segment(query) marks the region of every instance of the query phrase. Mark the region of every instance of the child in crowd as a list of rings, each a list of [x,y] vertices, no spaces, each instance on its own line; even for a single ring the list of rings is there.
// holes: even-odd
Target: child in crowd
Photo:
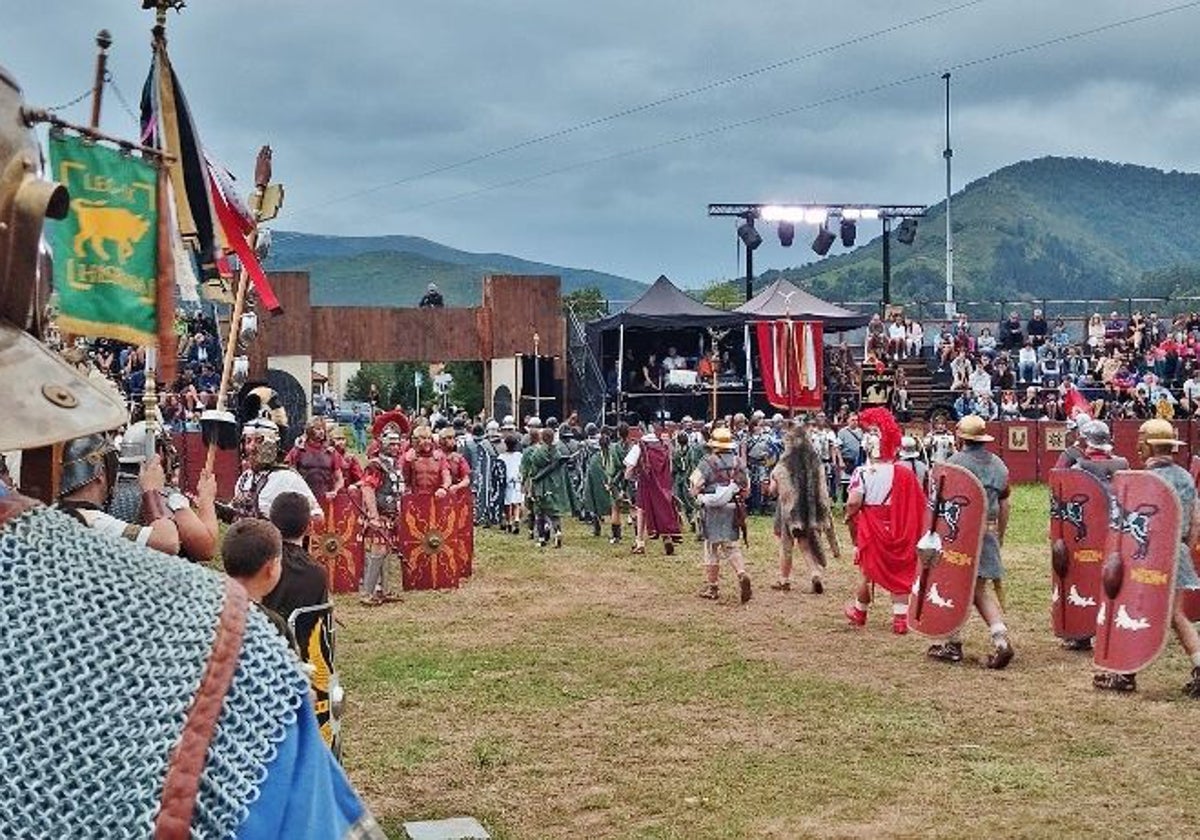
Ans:
[[[519,440],[515,435],[509,434],[504,439],[505,450],[499,456],[506,468],[506,481],[504,501],[505,507],[505,529],[513,533],[519,533],[522,520],[522,509],[524,498],[520,473],[522,454],[519,450]]]
[[[284,620],[276,613],[262,604],[263,600],[278,585],[282,571],[282,539],[279,529],[268,521],[257,519],[240,519],[228,528],[222,542],[221,553],[225,572],[244,587],[250,599],[274,625],[294,650],[295,644]]]

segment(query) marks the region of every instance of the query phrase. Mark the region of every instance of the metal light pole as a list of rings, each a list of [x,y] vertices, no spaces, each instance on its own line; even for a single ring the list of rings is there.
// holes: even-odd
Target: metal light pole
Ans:
[[[754,249],[747,246],[745,248],[746,257],[745,292],[745,300],[748,301],[753,297],[753,281],[754,277],[753,264],[753,255]]]
[[[890,285],[891,281],[890,241],[891,237],[891,217],[883,214],[881,220],[883,225],[882,246],[882,263],[883,267],[882,290],[882,308],[885,312],[891,301]]]
[[[946,194],[945,213],[946,231],[945,235],[946,243],[946,256],[945,319],[952,319],[955,315],[955,310],[953,286],[953,241],[951,221],[951,160],[953,155],[950,138],[950,84],[951,74],[947,71],[942,77],[945,83],[945,148],[943,154],[946,166]]]
[[[107,51],[113,42],[112,36],[107,29],[102,29],[97,33],[95,41],[98,48],[98,52],[96,60],[94,81],[92,95],[92,107],[90,123],[91,128],[96,129],[100,128],[100,121],[104,84],[106,75]]]

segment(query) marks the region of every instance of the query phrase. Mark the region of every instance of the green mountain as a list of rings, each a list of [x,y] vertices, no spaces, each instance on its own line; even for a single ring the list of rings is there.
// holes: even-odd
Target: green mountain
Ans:
[[[597,287],[606,299],[627,300],[637,298],[647,286],[631,279],[596,271],[551,265],[502,254],[464,252],[423,238],[410,236],[344,237],[275,231],[268,267],[273,270],[307,270],[311,275],[313,303],[324,305],[368,306],[377,305],[416,305],[430,282],[437,283],[449,306],[477,306],[481,301],[483,276],[491,273],[560,275],[564,294],[582,288]]]
[[[1047,157],[1010,165],[969,184],[952,198],[955,296],[960,301],[1165,296],[1200,288],[1200,175],[1085,159]],[[891,241],[892,301],[941,300],[945,292],[945,206],[943,201],[927,210],[912,247]],[[881,237],[856,250],[800,267],[764,273],[758,282],[764,285],[781,275],[827,299],[871,301],[880,298],[882,271]]]

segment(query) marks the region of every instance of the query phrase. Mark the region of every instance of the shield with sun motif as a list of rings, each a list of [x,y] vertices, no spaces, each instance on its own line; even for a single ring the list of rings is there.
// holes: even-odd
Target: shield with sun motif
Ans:
[[[456,493],[439,498],[431,494],[412,493],[402,497],[400,521],[400,539],[403,556],[403,586],[404,590],[457,588],[461,577],[470,573],[473,548],[472,508],[469,494]]]
[[[357,488],[340,491],[332,500],[325,500],[322,505],[325,515],[323,529],[312,532],[310,542],[310,556],[326,569],[331,591],[337,593],[354,592],[358,590],[363,571],[364,553],[360,530],[360,508],[352,494],[357,493]]]

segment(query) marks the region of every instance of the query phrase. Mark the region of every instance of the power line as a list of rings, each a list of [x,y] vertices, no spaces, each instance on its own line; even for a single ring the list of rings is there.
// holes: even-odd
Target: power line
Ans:
[[[303,207],[289,213],[293,215],[388,189],[461,168],[539,144],[560,138],[716,89],[745,81],[751,78],[898,32],[983,3],[988,0],[969,0],[957,5],[945,8],[802,54],[694,87],[674,92],[655,100],[621,109],[604,116],[587,120],[457,161],[329,199],[321,204]]]
[[[668,139],[622,150],[600,157],[565,165],[530,175],[485,186],[403,208],[399,212],[410,212],[460,200],[496,190],[517,186],[572,171],[684,143],[852,99],[861,97],[932,78],[941,78],[942,73],[967,69],[1058,45],[1199,6],[1200,0],[1189,2],[996,53],[986,56],[831,96],[804,104],[745,119],[727,123]]]

